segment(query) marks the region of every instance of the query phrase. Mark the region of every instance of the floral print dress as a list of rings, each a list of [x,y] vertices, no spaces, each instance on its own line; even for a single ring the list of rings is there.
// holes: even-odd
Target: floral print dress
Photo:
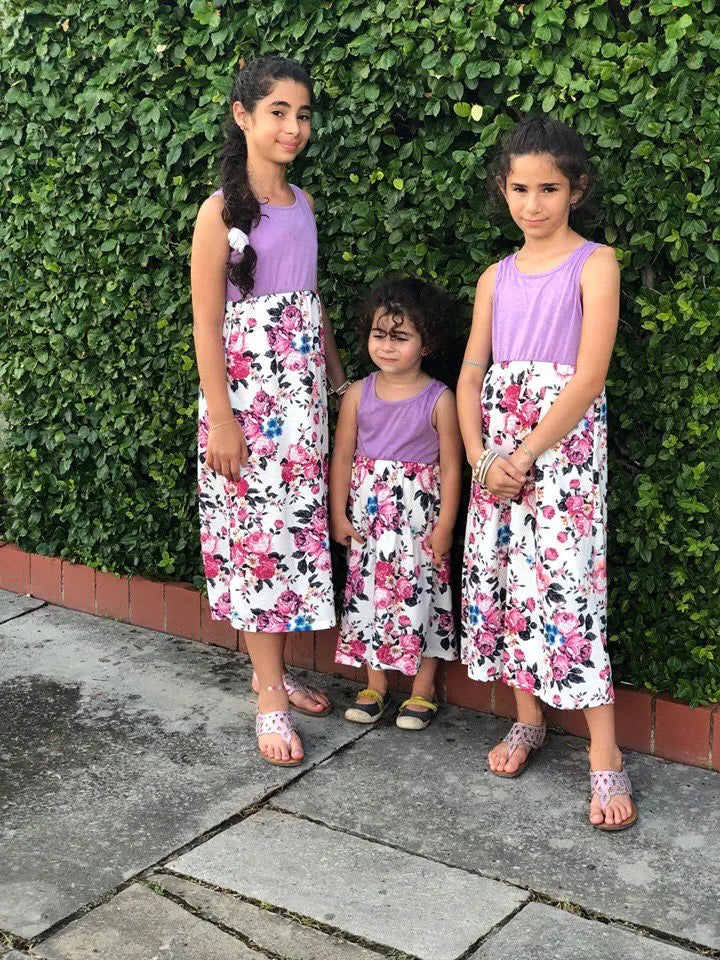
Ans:
[[[330,628],[335,623],[330,560],[327,503],[328,459],[328,428],[323,329],[320,301],[315,290],[302,289],[226,301],[223,336],[229,398],[248,445],[249,458],[238,481],[228,480],[208,467],[206,460],[209,421],[205,396],[200,388],[198,440],[198,494],[201,546],[212,618],[230,621],[237,629],[272,633]],[[266,243],[274,244],[272,214],[265,225]],[[293,281],[287,274],[274,282],[287,286]],[[298,217],[308,217],[298,196]],[[307,219],[300,222],[306,232]]]
[[[393,435],[386,447],[381,439],[374,452],[386,451],[387,458],[354,456],[348,512],[353,527],[365,538],[363,544],[352,541],[348,551],[348,571],[335,662],[358,667],[367,665],[376,670],[394,669],[411,676],[417,674],[423,657],[450,660],[458,658],[451,598],[449,558],[436,567],[428,539],[438,519],[440,504],[440,466],[436,459],[430,462],[394,458],[427,449],[417,438],[404,436],[397,416],[387,422]],[[405,405],[406,420],[419,435],[434,430],[429,420],[436,400],[446,386],[435,381],[418,397],[396,403]],[[374,375],[365,380],[357,421],[370,418],[375,400]]]
[[[607,410],[604,390],[577,424],[563,439],[539,456],[519,496],[503,502],[478,483],[473,484],[466,532],[462,590],[462,659],[472,680],[498,680],[562,709],[579,709],[614,702],[614,693],[606,637],[607,443]],[[582,263],[598,245],[587,243],[556,270],[526,278],[529,284],[541,280],[544,292],[525,294],[525,281],[514,273],[512,257],[500,263],[493,314],[493,353],[554,354],[567,360],[576,355],[582,316],[576,288]],[[575,372],[575,363],[510,359],[492,363],[485,377],[482,394],[482,425],[484,446],[508,457],[544,416]],[[508,302],[515,286],[523,286],[516,313],[502,311],[497,294],[498,286]],[[496,319],[512,335],[506,344],[495,330]],[[527,296],[537,296],[531,311],[526,310]],[[543,332],[542,317],[549,319]]]

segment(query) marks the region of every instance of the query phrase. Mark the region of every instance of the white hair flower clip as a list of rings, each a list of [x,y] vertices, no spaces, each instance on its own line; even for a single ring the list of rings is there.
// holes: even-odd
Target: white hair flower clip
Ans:
[[[245,232],[236,227],[232,227],[228,233],[228,240],[230,248],[241,254],[249,244],[249,237]]]

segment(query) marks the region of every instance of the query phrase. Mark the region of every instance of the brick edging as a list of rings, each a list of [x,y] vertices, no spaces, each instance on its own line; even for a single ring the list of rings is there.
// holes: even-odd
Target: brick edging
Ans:
[[[26,553],[15,546],[0,541],[0,589],[29,595],[71,609],[112,618],[146,628],[247,653],[242,634],[225,622],[211,620],[207,598],[188,583],[150,581],[140,576],[115,575],[58,558]],[[618,741],[620,747],[707,769],[720,770],[720,707],[693,707],[669,697],[620,686],[616,687]],[[513,716],[514,700],[511,690],[501,683],[478,683],[470,680],[464,667],[457,661],[445,664],[439,673],[441,697],[447,703],[505,717]],[[361,671],[334,663],[335,629],[287,635],[286,661],[295,666],[327,674],[339,674],[351,680],[363,682]],[[586,722],[579,712],[547,709],[549,723],[571,734],[587,738]],[[391,688],[409,692],[410,680],[394,671],[390,674]]]

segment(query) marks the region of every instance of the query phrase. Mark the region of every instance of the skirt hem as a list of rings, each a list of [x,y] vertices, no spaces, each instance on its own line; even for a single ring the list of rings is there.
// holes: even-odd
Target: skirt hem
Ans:
[[[370,665],[373,669],[387,671],[395,671],[407,676],[416,676],[419,671],[420,666],[413,672],[408,671],[395,664],[374,663],[369,659],[360,659],[352,657],[342,657],[335,655],[335,663],[341,665],[353,667],[359,669],[365,666]],[[443,650],[443,653],[430,657],[422,657],[422,659],[434,659],[449,662],[454,661],[459,659],[457,652],[450,651],[446,654]]]
[[[529,691],[525,690],[518,684],[512,681],[504,675],[479,677],[473,675],[470,669],[468,669],[468,678],[475,682],[500,682],[504,685],[512,689],[517,689],[529,693],[549,706],[555,709],[565,711],[571,711],[582,710],[594,707],[610,705],[615,703],[614,691],[611,687],[611,698],[597,703],[586,703],[578,705],[568,706],[559,705],[547,698],[548,694],[544,690],[536,691]],[[463,661],[463,665],[468,667],[471,666]]]

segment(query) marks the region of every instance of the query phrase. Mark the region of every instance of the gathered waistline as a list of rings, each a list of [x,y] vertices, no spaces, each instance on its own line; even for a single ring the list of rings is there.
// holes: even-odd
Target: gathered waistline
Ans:
[[[576,368],[576,362],[569,362],[553,359],[530,359],[521,357],[504,360],[493,360],[489,368],[506,366],[512,363],[535,364],[542,364],[550,366],[567,367]]]
[[[293,290],[261,295],[257,297],[252,297],[236,300],[225,299],[226,308],[230,304],[234,306],[241,305],[243,306],[250,305],[266,300],[274,299],[293,296],[306,296],[319,301],[319,296],[317,292],[313,290]]]

